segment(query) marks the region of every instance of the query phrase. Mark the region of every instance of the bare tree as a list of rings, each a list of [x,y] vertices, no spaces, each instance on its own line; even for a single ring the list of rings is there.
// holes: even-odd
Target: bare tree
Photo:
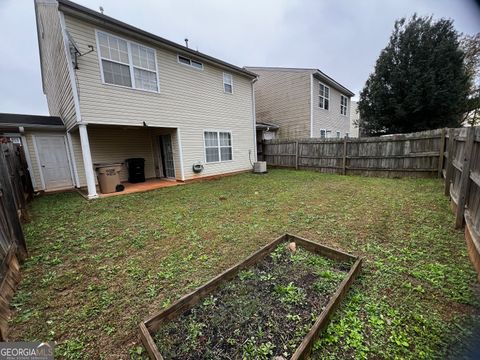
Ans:
[[[480,125],[480,33],[473,35],[463,34],[461,41],[461,46],[463,49],[465,55],[464,60],[467,71],[470,78],[470,90],[467,107],[467,111],[463,120],[472,126]]]

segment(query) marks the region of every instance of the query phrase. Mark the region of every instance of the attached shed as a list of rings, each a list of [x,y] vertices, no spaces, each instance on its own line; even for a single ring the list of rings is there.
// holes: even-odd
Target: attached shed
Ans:
[[[33,185],[35,191],[53,191],[66,189],[74,187],[73,175],[71,159],[71,150],[67,145],[66,133],[64,124],[60,117],[16,114],[4,113],[0,113],[0,137],[5,137],[10,139],[14,142],[21,144],[26,157]]]

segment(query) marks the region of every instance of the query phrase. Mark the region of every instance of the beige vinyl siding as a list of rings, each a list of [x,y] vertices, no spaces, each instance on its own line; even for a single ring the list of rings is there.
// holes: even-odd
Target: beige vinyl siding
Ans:
[[[35,140],[36,136],[60,135],[64,135],[66,133],[63,131],[59,131],[53,130],[43,131],[41,130],[37,131],[27,130],[24,134],[32,167],[30,176],[31,175],[35,183],[34,191],[46,190],[43,187],[41,177],[41,170],[39,162],[39,157],[36,152]]]
[[[34,178],[35,186],[34,191],[38,191],[43,189],[41,180],[39,162],[38,164],[37,156],[35,151],[34,138],[33,133],[29,132],[25,132],[25,137],[31,162],[32,167],[30,175]]]
[[[259,68],[248,68],[252,71],[258,74],[259,78],[255,85],[255,90],[256,122],[262,122],[271,123],[281,126],[276,137],[283,138],[295,138],[310,137],[310,72],[306,71],[284,70],[263,70]]]
[[[359,129],[358,125],[356,125],[358,122],[360,117],[358,111],[358,103],[355,101],[351,101],[350,120],[350,136],[353,137],[359,137]]]
[[[89,126],[88,131],[92,160],[93,163],[123,163],[129,158],[140,157],[145,159],[145,174],[146,178],[155,178],[154,156],[152,138],[152,134],[148,129],[142,128],[126,128],[117,126],[107,127],[99,127]],[[86,186],[85,170],[82,157],[80,140],[78,132],[72,132],[72,141],[74,156],[79,174],[80,186],[82,187]],[[120,174],[120,181],[128,181],[128,175],[125,163]]]
[[[78,130],[70,132],[71,136],[73,154],[73,158],[76,164],[80,187],[83,187],[87,185],[86,181],[85,170],[82,153],[80,138]]]
[[[346,116],[340,114],[340,97],[342,94],[336,89],[323,82],[321,82],[330,88],[329,110],[321,109],[319,106],[319,85],[321,81],[313,77],[313,137],[320,137],[320,129],[324,129],[332,131],[332,136],[336,137],[336,131],[340,131],[342,139],[346,133],[350,131],[350,98],[348,101],[347,112]]]
[[[68,63],[66,56],[64,40],[60,23],[60,15],[58,11],[56,2],[36,2],[37,16],[37,24],[42,67],[42,78],[44,90],[47,100],[50,115],[61,117],[67,128],[71,128],[77,122],[72,87],[69,76]]]
[[[124,163],[127,158],[145,158],[145,178],[154,178],[155,176],[152,141],[150,133],[147,129],[137,128],[122,128],[118,127],[98,128],[89,127],[88,129],[92,159],[93,163]],[[120,173],[120,177],[121,181],[125,181],[129,178],[125,163],[123,169]]]
[[[155,93],[110,85],[102,84],[98,55],[96,51],[80,58],[76,75],[78,82],[82,121],[92,124],[107,124],[143,126],[143,121],[150,127],[159,127],[178,128],[183,149],[183,157],[185,180],[196,176],[192,170],[192,164],[198,161],[204,162],[203,130],[232,130],[234,161],[215,164],[205,164],[205,169],[199,176],[205,176],[250,169],[249,150],[254,154],[254,134],[252,94],[251,80],[246,77],[233,73],[233,94],[224,94],[223,89],[223,69],[204,62],[204,70],[196,69],[177,63],[177,54],[141,41],[135,41],[143,45],[155,48],[158,71],[160,93]],[[84,21],[65,15],[67,28],[82,51],[87,51],[90,44],[96,48],[95,27]],[[116,35],[128,40],[133,39],[118,33]],[[111,33],[104,29],[97,29]]]

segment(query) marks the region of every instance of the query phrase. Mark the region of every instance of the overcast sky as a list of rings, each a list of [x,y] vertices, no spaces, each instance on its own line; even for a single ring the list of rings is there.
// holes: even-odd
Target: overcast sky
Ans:
[[[395,19],[414,14],[453,18],[456,29],[461,32],[472,34],[480,32],[480,8],[477,1],[471,0],[258,0],[139,0],[132,1],[107,0],[76,0],[81,4],[96,10],[103,5],[105,14],[181,44],[186,36],[189,40],[190,47],[239,66],[274,66],[318,68],[354,92],[357,97],[373,67],[381,49],[385,47],[391,33]],[[0,112],[39,114],[49,114],[45,98],[42,92],[33,0],[0,0]]]

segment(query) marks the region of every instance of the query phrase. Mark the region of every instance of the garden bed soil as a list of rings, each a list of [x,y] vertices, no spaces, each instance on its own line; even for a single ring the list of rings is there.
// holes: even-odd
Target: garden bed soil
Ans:
[[[165,359],[269,359],[276,356],[290,358],[310,330],[349,271],[353,262],[339,262],[298,247],[294,253],[287,249],[288,243],[283,241],[268,255],[252,267],[242,270],[231,280],[221,285],[210,295],[201,300],[194,306],[160,327],[153,335],[156,346]]]

